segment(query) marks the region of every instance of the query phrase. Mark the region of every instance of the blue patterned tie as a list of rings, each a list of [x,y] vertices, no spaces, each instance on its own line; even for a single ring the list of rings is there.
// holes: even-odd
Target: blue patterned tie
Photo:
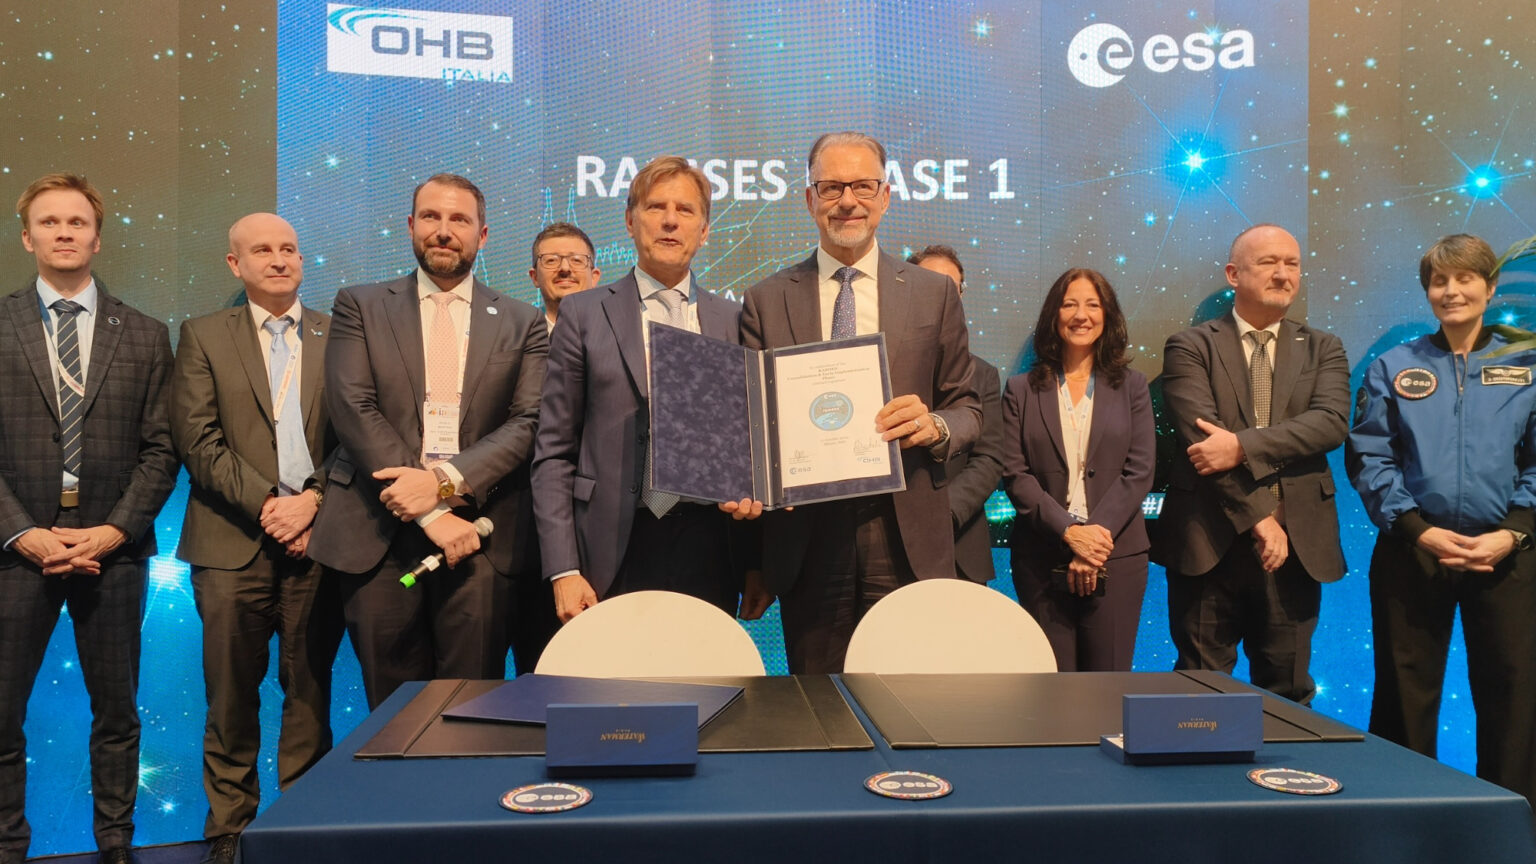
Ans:
[[[860,272],[855,267],[845,266],[834,274],[841,285],[834,303],[831,334],[832,339],[842,339],[854,337],[856,333],[856,318],[853,282]]]
[[[281,318],[270,318],[262,325],[272,336],[269,358],[269,377],[273,407],[282,401],[280,413],[276,420],[280,493],[292,494],[302,491],[305,480],[314,470],[305,438],[300,406],[298,374],[296,370],[290,381],[286,399],[280,392],[291,355],[284,336],[293,323],[291,318],[285,316]]]
[[[50,308],[56,312],[59,318],[56,340],[59,370],[58,392],[63,463],[64,471],[78,478],[82,472],[83,379],[79,343],[77,315],[84,310],[83,306],[70,300],[60,299],[51,304]]]

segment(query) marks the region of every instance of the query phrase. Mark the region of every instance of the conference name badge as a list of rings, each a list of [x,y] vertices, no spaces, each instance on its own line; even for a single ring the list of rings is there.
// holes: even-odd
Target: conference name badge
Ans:
[[[1325,795],[1339,792],[1343,785],[1336,779],[1315,773],[1287,768],[1264,768],[1251,770],[1247,774],[1248,779],[1256,785],[1275,791],[1301,795]]]
[[[459,454],[459,403],[453,402],[426,400],[423,405],[423,439],[425,460],[427,464],[435,464],[447,460]]]
[[[1486,385],[1496,385],[1529,386],[1532,382],[1532,373],[1530,367],[1516,366],[1484,366],[1481,371],[1481,384]]]
[[[864,784],[869,791],[884,797],[903,800],[923,800],[939,798],[948,795],[953,789],[952,783],[942,778],[931,774],[909,771],[892,771],[875,774],[867,778]]]
[[[521,813],[548,813],[569,811],[580,807],[592,801],[593,793],[585,787],[563,783],[536,783],[512,789],[501,796],[500,805],[505,809]]]
[[[1398,372],[1394,379],[1393,384],[1395,392],[1400,396],[1406,399],[1416,400],[1426,398],[1437,390],[1438,380],[1434,373],[1427,369],[1420,367],[1414,367]]]

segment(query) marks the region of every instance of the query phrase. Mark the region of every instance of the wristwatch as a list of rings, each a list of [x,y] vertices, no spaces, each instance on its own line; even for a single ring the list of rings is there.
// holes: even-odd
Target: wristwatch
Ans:
[[[1531,536],[1517,530],[1510,528],[1504,528],[1513,537],[1515,550],[1527,550],[1532,548],[1532,541]]]
[[[457,485],[440,466],[435,466],[431,469],[438,482],[437,489],[437,496],[439,501],[443,501],[453,497],[457,494]]]

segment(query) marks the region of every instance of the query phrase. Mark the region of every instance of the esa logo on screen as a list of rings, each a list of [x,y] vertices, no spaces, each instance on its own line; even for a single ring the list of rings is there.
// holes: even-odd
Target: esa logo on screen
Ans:
[[[1167,73],[1179,68],[1195,72],[1208,70],[1215,66],[1228,70],[1254,66],[1254,39],[1249,31],[1239,29],[1225,32],[1199,31],[1186,35],[1181,41],[1168,34],[1153,35],[1141,45],[1140,55],[1143,65],[1153,73]],[[1079,31],[1070,42],[1067,54],[1068,67],[1074,77],[1084,85],[1097,88],[1109,87],[1123,80],[1138,56],[1133,40],[1123,29],[1109,23],[1095,23]]]
[[[331,72],[510,84],[513,79],[513,21],[511,17],[419,10],[361,7],[328,3],[327,26],[327,69]]]

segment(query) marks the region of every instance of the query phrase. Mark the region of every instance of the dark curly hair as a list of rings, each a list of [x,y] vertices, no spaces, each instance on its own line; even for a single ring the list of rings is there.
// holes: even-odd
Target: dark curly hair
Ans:
[[[1099,296],[1103,317],[1103,331],[1094,346],[1094,369],[1103,374],[1110,386],[1118,386],[1124,378],[1124,371],[1130,361],[1127,355],[1128,333],[1125,319],[1114,291],[1107,279],[1098,271],[1088,268],[1072,268],[1060,275],[1050,288],[1043,302],[1033,337],[1035,362],[1029,373],[1029,384],[1038,391],[1055,385],[1055,378],[1063,373],[1062,356],[1063,343],[1058,328],[1059,315],[1068,287],[1077,279],[1087,279],[1093,284]]]

